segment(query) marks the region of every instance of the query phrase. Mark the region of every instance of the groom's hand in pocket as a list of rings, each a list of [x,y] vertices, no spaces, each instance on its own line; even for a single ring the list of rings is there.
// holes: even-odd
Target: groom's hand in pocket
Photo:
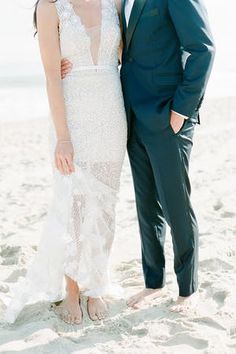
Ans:
[[[175,134],[177,134],[181,129],[182,128],[185,121],[188,117],[182,115],[174,111],[171,111],[170,123],[171,127]]]
[[[61,79],[64,79],[68,73],[69,74],[71,71],[73,66],[71,62],[68,59],[64,58],[61,61]]]

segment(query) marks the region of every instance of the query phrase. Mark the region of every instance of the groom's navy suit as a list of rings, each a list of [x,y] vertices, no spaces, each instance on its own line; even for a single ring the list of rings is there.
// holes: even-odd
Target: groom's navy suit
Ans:
[[[164,254],[165,220],[170,225],[174,251],[174,267],[179,287],[179,295],[187,296],[196,291],[198,284],[197,276],[198,258],[198,228],[196,218],[190,202],[190,183],[188,175],[188,168],[194,130],[196,123],[200,123],[199,112],[214,58],[214,45],[208,22],[206,11],[201,0],[135,0],[127,27],[124,12],[125,3],[122,10],[123,36],[124,47],[121,73],[121,77],[129,128],[128,150],[134,182],[142,246],[142,261],[146,287],[151,288],[159,288],[165,285],[165,258]],[[175,134],[170,124],[170,116],[171,110],[188,117],[179,132]]]

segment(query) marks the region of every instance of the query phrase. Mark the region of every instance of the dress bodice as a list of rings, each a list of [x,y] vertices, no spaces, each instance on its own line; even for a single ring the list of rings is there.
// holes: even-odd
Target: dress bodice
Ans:
[[[101,0],[100,7],[95,9],[97,13],[92,14],[90,10],[86,18],[81,16],[77,12],[73,4],[68,0],[58,0],[54,3],[57,9],[59,20],[59,28],[61,52],[62,57],[69,59],[72,63],[74,68],[83,66],[102,65],[107,65],[118,66],[118,51],[121,39],[121,36],[119,22],[119,18],[114,0]],[[98,23],[94,26],[87,26],[89,17],[95,19]]]

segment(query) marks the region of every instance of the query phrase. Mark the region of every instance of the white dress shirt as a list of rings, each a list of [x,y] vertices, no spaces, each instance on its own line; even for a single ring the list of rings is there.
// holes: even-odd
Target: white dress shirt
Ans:
[[[134,3],[135,0],[126,0],[125,11],[125,15],[127,26],[128,26],[129,21],[131,13]]]
[[[125,9],[125,16],[127,27],[128,27],[130,17],[131,13],[135,0],[126,0]],[[173,112],[177,114],[181,117],[185,119],[188,119],[188,117],[177,112],[173,111]]]

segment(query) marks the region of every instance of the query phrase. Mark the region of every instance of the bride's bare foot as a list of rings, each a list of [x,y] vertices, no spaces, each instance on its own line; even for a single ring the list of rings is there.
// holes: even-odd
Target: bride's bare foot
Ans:
[[[62,319],[65,323],[72,324],[80,324],[82,321],[82,311],[80,305],[80,293],[79,288],[77,283],[67,276],[65,276],[66,280],[66,287],[67,293],[66,298],[62,301],[61,301],[59,305],[54,304],[53,307],[54,312],[56,313],[58,317]]]
[[[66,297],[60,304],[56,306],[54,304],[53,309],[57,316],[66,323],[71,324],[80,324],[82,321],[82,313],[79,300],[78,297]]]
[[[91,320],[94,321],[101,320],[107,317],[107,315],[108,311],[107,306],[104,301],[101,297],[96,298],[88,297],[87,304],[87,308],[88,314]]]
[[[177,299],[176,303],[169,309],[173,312],[184,312],[188,311],[193,310],[195,309],[197,305],[199,300],[199,296],[198,292],[196,292],[191,295],[186,297],[179,296]]]
[[[139,305],[144,302],[146,303],[154,299],[164,296],[166,293],[166,287],[162,287],[164,288],[153,289],[149,288],[146,288],[141,291],[128,299],[127,304],[129,307],[138,308],[139,308]]]

